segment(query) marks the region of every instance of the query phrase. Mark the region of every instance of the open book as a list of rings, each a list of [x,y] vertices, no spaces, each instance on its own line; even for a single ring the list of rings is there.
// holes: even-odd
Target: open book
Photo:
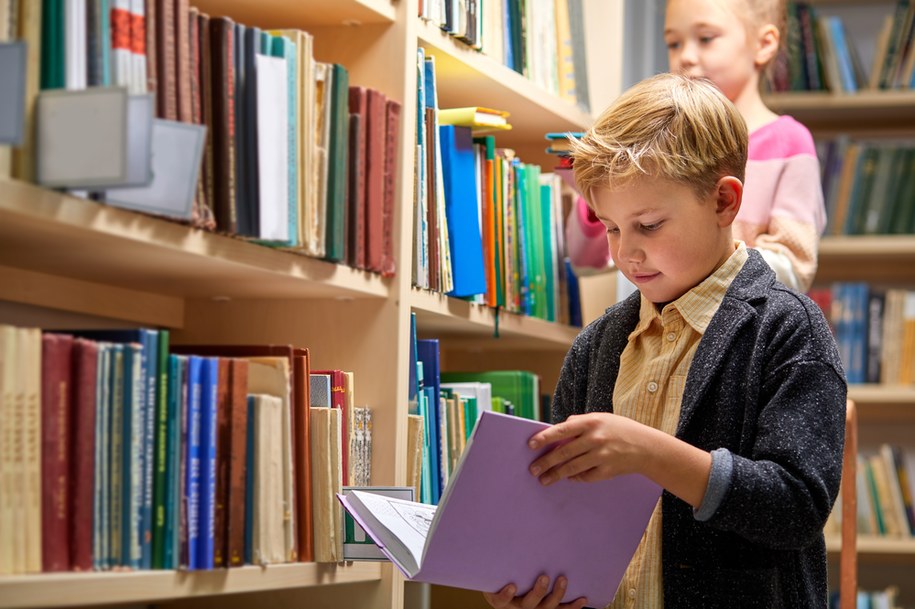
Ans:
[[[589,605],[603,607],[611,601],[661,494],[660,486],[637,474],[593,483],[564,480],[545,487],[527,469],[539,454],[527,448],[527,440],[547,424],[491,412],[483,412],[438,506],[394,499],[354,490],[338,496],[342,504],[409,580],[493,592],[512,582],[523,592],[531,588],[537,576],[544,573],[553,580],[561,574],[569,578],[564,603],[586,595]]]

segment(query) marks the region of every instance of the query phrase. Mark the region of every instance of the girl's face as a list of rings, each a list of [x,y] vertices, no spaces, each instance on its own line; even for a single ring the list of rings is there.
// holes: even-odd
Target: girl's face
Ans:
[[[610,252],[617,267],[653,303],[665,303],[675,300],[705,279],[726,260],[735,249],[729,228],[740,205],[743,185],[734,177],[725,177],[720,179],[715,191],[704,197],[698,197],[692,187],[665,179],[640,179],[620,189],[597,188],[592,190],[592,203],[596,215],[606,227]]]
[[[668,0],[664,36],[668,51],[669,67],[671,71],[710,79],[734,103],[749,86],[756,87],[758,82],[757,57],[759,50],[758,37],[753,35],[731,6],[732,0]]]

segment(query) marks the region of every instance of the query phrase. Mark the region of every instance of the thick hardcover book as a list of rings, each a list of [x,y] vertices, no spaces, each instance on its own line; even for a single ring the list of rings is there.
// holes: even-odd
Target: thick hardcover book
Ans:
[[[204,358],[201,371],[200,426],[200,487],[198,507],[198,538],[195,550],[197,556],[196,568],[209,570],[214,568],[214,555],[215,533],[214,519],[215,514],[217,446],[217,418],[218,358]]]
[[[545,451],[535,452],[528,448],[527,439],[548,425],[496,413],[483,413],[438,506],[398,500],[355,491],[337,498],[409,580],[493,592],[514,581],[522,591],[542,573],[554,579],[561,574],[569,579],[563,602],[585,596],[589,606],[603,607],[611,601],[659,499],[662,488],[640,475],[627,475],[588,484],[564,480],[546,487],[527,471],[532,461]],[[506,506],[525,506],[517,511]]]
[[[352,416],[347,407],[344,372],[343,370],[316,370],[312,371],[313,374],[324,375],[330,375],[331,392],[330,397],[332,407],[341,411],[341,428],[342,432],[341,441],[344,448],[342,451],[342,484],[348,485],[349,458],[348,451],[344,449],[348,444],[349,440],[347,432],[350,426],[349,419]]]
[[[73,344],[72,367],[73,394],[70,419],[69,474],[69,498],[70,525],[69,536],[71,569],[79,571],[88,571],[92,569],[93,502],[94,458],[96,446],[96,403],[98,392],[99,348],[96,342],[84,339],[76,339]]]
[[[152,528],[151,553],[151,568],[164,569],[165,534],[166,528],[166,511],[172,508],[166,501],[168,478],[168,442],[169,428],[175,424],[170,421],[169,398],[170,400],[169,339],[170,335],[168,330],[158,330],[157,371],[158,382],[154,415],[154,456],[152,460]]]
[[[385,166],[386,96],[379,91],[370,88],[367,93],[366,160],[366,207],[365,211],[366,257],[366,267],[370,270],[380,273],[382,269],[383,245],[384,237],[383,233],[384,191],[385,186],[384,177]]]
[[[176,0],[156,0],[156,17],[155,26],[157,34],[156,41],[157,94],[157,117],[169,120],[178,120],[178,93],[176,23]]]
[[[337,562],[342,559],[342,519],[339,508],[334,501],[335,494],[342,491],[342,448],[341,444],[342,430],[340,411],[334,408],[311,407],[312,478],[314,486],[314,558],[316,562]]]
[[[231,435],[229,396],[231,379],[230,358],[218,358],[218,377],[216,397],[216,477],[214,515],[214,568],[226,567],[227,561],[227,537],[226,539],[228,504],[228,477]]]
[[[331,82],[330,132],[328,156],[326,204],[325,259],[337,262],[344,260],[344,229],[346,218],[347,169],[349,113],[348,107],[349,87],[348,73],[345,67],[339,64],[333,64],[331,68],[332,73]]]
[[[210,126],[212,130],[213,144],[214,192],[214,208],[218,230],[231,234],[238,232],[238,216],[236,202],[236,165],[235,78],[234,38],[235,30],[234,22],[226,17],[210,18],[210,43],[212,78],[212,110]]]
[[[349,93],[350,130],[349,179],[349,239],[347,245],[348,262],[352,267],[366,269],[366,217],[366,141],[368,121],[368,95],[366,87],[350,86]]]
[[[382,223],[382,243],[381,274],[386,277],[392,277],[396,271],[396,262],[394,254],[394,244],[393,235],[394,215],[398,165],[399,136],[400,128],[401,104],[393,100],[386,100],[384,172]]]
[[[228,454],[227,462],[228,468],[227,477],[226,511],[226,549],[227,565],[231,567],[244,565],[244,534],[246,514],[245,508],[246,480],[248,410],[248,361],[244,359],[231,359],[228,404],[228,425],[226,450]]]
[[[200,535],[199,509],[201,488],[201,410],[203,357],[188,356],[188,391],[186,425],[183,424],[185,453],[184,464],[184,485],[182,497],[182,520],[184,524],[180,538],[181,546],[179,565],[191,570],[199,570],[198,557],[196,550]]]
[[[175,36],[176,50],[175,54],[177,82],[177,98],[178,120],[182,122],[192,122],[192,117],[191,73],[190,60],[190,48],[191,44],[189,28],[189,0],[175,0]]]
[[[252,563],[262,565],[285,562],[283,487],[282,477],[275,474],[282,469],[283,452],[282,443],[276,440],[282,435],[283,400],[276,396],[256,393],[250,406],[253,413],[253,440],[252,515]]]
[[[41,347],[41,514],[42,529],[41,534],[42,572],[70,570],[70,558],[68,532],[70,524],[70,512],[68,508],[68,463],[71,384],[71,376],[73,337],[69,335],[47,333],[42,336]]]
[[[299,562],[310,562],[314,560],[313,508],[310,438],[310,356],[308,349],[297,349],[293,364],[294,387],[294,430],[295,464],[294,472],[296,477]]]

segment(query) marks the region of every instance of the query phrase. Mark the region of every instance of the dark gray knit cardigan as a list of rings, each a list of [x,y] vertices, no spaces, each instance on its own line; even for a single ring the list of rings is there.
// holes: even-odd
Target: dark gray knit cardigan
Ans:
[[[705,450],[725,449],[731,453],[732,467],[719,506],[707,521],[696,520],[691,506],[665,491],[662,497],[663,580],[665,608],[790,608],[827,607],[826,561],[823,528],[837,495],[841,474],[847,385],[835,342],[820,309],[810,299],[781,285],[759,254],[751,248],[747,262],[732,283],[699,344],[687,377],[676,437]],[[577,413],[613,411],[613,394],[622,352],[640,316],[638,292],[609,309],[580,333],[565,359],[553,402],[553,420],[557,422]]]

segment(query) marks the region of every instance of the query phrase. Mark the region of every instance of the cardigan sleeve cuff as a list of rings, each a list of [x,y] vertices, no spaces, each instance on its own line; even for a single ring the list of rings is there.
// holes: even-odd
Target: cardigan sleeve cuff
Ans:
[[[701,504],[698,508],[694,508],[693,513],[695,519],[699,521],[707,521],[714,515],[722,501],[730,485],[733,467],[733,456],[727,449],[721,448],[711,452],[711,469],[707,488]]]

